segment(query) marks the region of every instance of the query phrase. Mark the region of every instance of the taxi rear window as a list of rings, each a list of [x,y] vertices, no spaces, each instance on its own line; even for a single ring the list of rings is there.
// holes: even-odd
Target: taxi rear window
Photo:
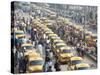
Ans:
[[[36,61],[32,61],[31,60],[30,65],[43,65],[44,62],[41,60],[34,60]]]

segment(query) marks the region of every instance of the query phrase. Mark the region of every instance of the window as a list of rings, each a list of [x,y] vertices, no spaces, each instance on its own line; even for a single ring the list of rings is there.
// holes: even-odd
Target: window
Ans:
[[[43,65],[44,62],[41,60],[33,60],[35,61],[31,61],[30,64],[31,65]]]

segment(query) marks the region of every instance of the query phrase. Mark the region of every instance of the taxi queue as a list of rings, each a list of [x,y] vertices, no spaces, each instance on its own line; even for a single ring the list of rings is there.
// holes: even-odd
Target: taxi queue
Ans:
[[[33,44],[28,40],[30,39],[27,39],[27,42],[23,42],[22,44],[22,41],[20,45],[16,45],[16,49],[19,50],[16,52],[21,52],[23,57],[21,60],[21,61],[24,60],[25,61],[23,64],[23,61],[21,65],[24,64],[21,69],[21,66],[19,69],[19,73],[26,73],[24,72],[28,73],[37,72],[41,72],[43,69],[44,61],[40,54],[40,52],[39,54],[33,46]],[[21,38],[25,38],[26,35],[23,30],[15,30],[15,36],[17,39],[17,41],[21,41],[23,39]],[[20,67],[20,63],[21,63],[20,61],[19,65]],[[17,54],[16,58],[18,56]],[[14,62],[17,63],[17,62],[18,61]],[[24,69],[26,70],[23,70]]]
[[[46,35],[47,36],[50,38],[51,42],[52,47],[51,45],[54,54],[57,58],[59,62],[63,64],[64,63],[66,63],[68,66],[68,70],[74,70],[89,69],[90,67],[90,65],[86,63],[83,62],[83,58],[75,55],[73,54],[73,50],[70,46],[66,45],[66,44],[63,40],[59,39],[61,38],[50,29],[45,25],[40,23],[40,22],[36,20],[35,22],[34,22],[36,26],[39,30],[44,32]]]
[[[66,41],[67,44],[72,45],[75,47],[83,47],[83,45],[86,51],[84,52],[89,51],[86,53],[90,53],[87,55],[91,55],[94,57],[92,59],[96,61],[97,61],[96,57],[97,59],[97,34],[92,32],[92,31],[87,30],[87,29],[84,27],[88,25],[82,26],[84,25],[80,25],[74,24],[73,23],[68,20],[70,19],[66,19],[62,17],[58,17],[56,20],[56,23],[52,24],[53,25],[48,25],[49,28],[53,30],[56,34],[58,34],[61,38],[62,39],[65,41]],[[44,23],[49,23],[49,19],[51,18],[45,20],[47,21]]]
[[[81,57],[77,56],[73,54],[73,50],[70,46],[66,45],[66,44],[62,39],[61,41],[60,37],[56,34],[50,29],[45,25],[40,23],[38,20],[34,20],[34,25],[37,30],[39,29],[40,31],[46,34],[46,36],[48,36],[49,37],[51,42],[51,46],[53,53],[56,57],[58,62],[60,62],[62,64],[64,63],[69,66],[67,67],[69,68],[65,67],[69,70],[78,70],[89,69],[90,67],[91,66],[87,63],[84,63],[83,60],[85,60]],[[24,57],[25,58],[21,60],[24,60],[28,63],[25,63],[24,68],[25,68],[25,72],[29,73],[36,72],[43,72],[44,70],[45,63],[44,59],[38,51],[37,53],[37,51],[33,46],[33,44],[28,40],[30,39],[25,39],[29,41],[26,41],[28,42],[22,43],[21,44],[16,46],[16,49],[20,51],[22,51],[22,53]],[[15,28],[14,30],[15,34],[15,36],[19,42],[21,39],[22,38],[26,38],[26,36],[27,36],[23,30],[20,30]],[[22,70],[19,71],[22,72]]]

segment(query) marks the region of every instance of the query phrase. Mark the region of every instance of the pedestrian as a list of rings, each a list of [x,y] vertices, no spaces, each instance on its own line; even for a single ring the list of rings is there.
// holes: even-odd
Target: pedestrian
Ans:
[[[48,55],[45,57],[45,61],[48,62],[50,61],[50,57]]]
[[[26,73],[27,64],[27,60],[24,56],[23,61],[23,73]]]
[[[21,24],[22,25],[22,29],[26,34],[26,25],[23,21]]]
[[[32,41],[35,41],[35,35],[34,28],[32,28],[31,31],[31,37]]]
[[[77,44],[77,48],[76,48],[78,55],[79,57],[80,55],[81,48],[79,44]]]
[[[53,53],[50,49],[50,53],[49,54],[52,61],[53,58]]]
[[[84,57],[85,53],[84,48],[82,48],[81,51],[81,56]]]
[[[45,67],[45,73],[47,71],[48,67],[48,62],[50,61],[50,57],[46,56],[45,59],[45,64],[44,69]]]
[[[52,67],[50,65],[47,70],[47,72],[52,72]]]
[[[23,65],[24,67],[23,63],[23,59],[22,56],[19,60],[19,66],[18,70],[19,68],[19,73],[23,73]]]
[[[32,35],[31,34],[31,26],[29,25],[28,24],[27,29],[28,34]]]
[[[43,47],[41,43],[38,43],[37,48],[41,55],[43,55]]]
[[[50,66],[52,70],[53,63],[51,59],[49,57],[49,59],[46,63],[46,70],[50,69],[49,68]]]
[[[19,61],[19,72],[22,73],[26,73],[27,62],[25,58],[23,57],[21,57]]]
[[[60,67],[60,63],[57,61],[59,60],[57,60],[54,65],[54,67],[56,71],[60,71],[61,70]]]

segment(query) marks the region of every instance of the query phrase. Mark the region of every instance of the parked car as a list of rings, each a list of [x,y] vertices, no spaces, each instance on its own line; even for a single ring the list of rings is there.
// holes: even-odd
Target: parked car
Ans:
[[[72,56],[74,57],[71,57],[69,62],[68,63],[68,70],[74,70],[76,65],[83,62],[83,59],[81,57],[77,56]]]

